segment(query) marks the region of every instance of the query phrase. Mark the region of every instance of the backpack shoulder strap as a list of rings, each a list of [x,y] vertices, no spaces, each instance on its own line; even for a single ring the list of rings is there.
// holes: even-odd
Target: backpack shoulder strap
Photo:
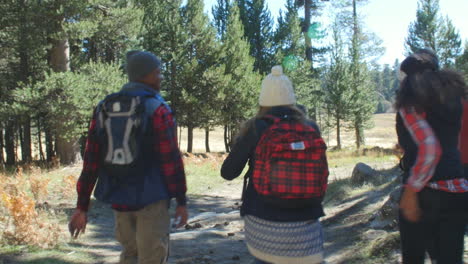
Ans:
[[[145,96],[144,99],[143,103],[145,107],[145,112],[151,117],[156,109],[158,109],[163,103],[158,97],[152,96]]]

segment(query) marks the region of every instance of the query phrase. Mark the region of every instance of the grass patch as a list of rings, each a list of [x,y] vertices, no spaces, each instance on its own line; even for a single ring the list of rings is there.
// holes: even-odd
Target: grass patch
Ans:
[[[228,182],[221,177],[220,172],[221,164],[215,164],[208,162],[204,163],[188,163],[185,165],[188,190],[188,194],[200,195],[209,193],[226,184]],[[243,174],[230,183],[237,184],[242,184],[243,180]]]
[[[358,243],[355,248],[357,249],[353,257],[346,260],[346,263],[359,264],[383,264],[390,263],[392,258],[392,254],[400,248],[400,236],[398,231],[394,232],[388,232],[383,236],[370,241],[364,239]]]
[[[398,154],[396,150],[392,149],[388,149],[377,147],[370,147],[359,150],[352,148],[348,148],[339,150],[329,149],[327,152],[327,158],[329,163],[329,167],[331,168],[350,165],[354,165],[360,162],[367,163],[398,162]]]

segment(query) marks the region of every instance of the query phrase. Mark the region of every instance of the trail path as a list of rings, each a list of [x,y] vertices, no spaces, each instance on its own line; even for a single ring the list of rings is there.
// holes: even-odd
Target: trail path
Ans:
[[[244,241],[243,223],[240,218],[239,213],[241,186],[234,185],[227,182],[223,188],[204,196],[191,196],[189,211],[190,215],[189,224],[190,228],[173,230],[171,234],[171,255],[169,259],[169,264],[248,264],[252,263],[252,258],[246,248]],[[359,235],[368,229],[370,215],[381,206],[389,190],[383,190],[378,192],[370,192],[349,199],[326,209],[327,216],[322,219],[325,229],[325,252],[327,263],[346,263],[345,259],[353,254],[357,242],[363,238]],[[75,242],[80,244],[99,259],[100,263],[117,263],[120,247],[115,241],[113,235],[113,219],[111,210],[106,205],[95,203],[89,217],[90,225],[85,236]],[[331,168],[331,175],[338,179],[350,176],[353,167],[348,168]],[[383,164],[370,164],[380,169],[391,167],[394,164]]]
[[[240,197],[242,185],[226,182],[222,188],[218,188],[205,195],[189,196],[189,212],[190,216],[188,228],[173,229],[171,235],[169,264],[250,264],[253,260],[245,247],[243,224],[239,215]],[[321,219],[325,229],[325,257],[328,264],[351,263],[347,260],[352,258],[358,248],[379,236],[379,230],[370,230],[370,219],[372,214],[381,207],[392,188],[388,187],[381,190],[372,190],[356,195],[334,204],[328,204],[325,210],[327,215]],[[109,206],[95,201],[88,216],[89,223],[86,233],[77,240],[70,242],[75,251],[70,251],[68,255],[79,254],[84,251],[94,259],[85,263],[90,263],[109,264],[118,262],[120,247],[115,240],[113,231],[114,225],[113,213]],[[353,167],[346,168],[331,168],[330,181],[350,177]],[[27,254],[8,257],[4,259],[0,258],[0,264],[23,263],[39,263],[25,261]],[[398,262],[398,252],[394,252],[384,263],[389,264]],[[386,164],[368,164],[376,169],[387,169],[395,165],[390,163]],[[40,263],[84,263],[73,261],[49,261]],[[72,208],[71,204],[66,208]],[[65,225],[61,228],[66,229]]]

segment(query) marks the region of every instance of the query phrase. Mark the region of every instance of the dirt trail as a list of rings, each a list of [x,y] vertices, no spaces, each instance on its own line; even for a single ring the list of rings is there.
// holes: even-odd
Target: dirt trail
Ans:
[[[190,216],[188,229],[183,228],[171,231],[171,252],[169,260],[169,264],[250,264],[253,260],[246,248],[244,241],[243,223],[239,215],[241,185],[226,182],[224,186],[209,194],[189,197],[189,212]],[[327,263],[350,263],[345,260],[352,256],[359,244],[356,243],[362,239],[362,234],[369,230],[369,218],[383,203],[389,190],[371,191],[355,196],[336,204],[329,205],[325,209],[327,216],[322,219],[325,229],[325,254]],[[77,240],[72,242],[72,246],[90,254],[97,263],[117,263],[120,250],[120,247],[114,238],[113,229],[114,223],[113,214],[108,205],[95,202],[88,216],[89,222],[86,234]],[[331,173],[336,179],[350,177],[353,167],[347,168],[331,169]],[[21,261],[23,256],[13,256],[13,258],[3,261],[4,264],[15,263],[29,263]],[[394,164],[376,165],[379,169],[390,167]],[[388,259],[387,263],[398,263]],[[78,263],[65,261],[59,263]],[[77,254],[75,251],[68,254]]]
[[[168,263],[175,264],[202,264],[206,263],[229,264],[252,264],[252,258],[247,251],[244,240],[243,224],[239,215],[239,211],[241,186],[231,184],[227,182],[225,186],[216,192],[203,196],[190,196],[190,212],[189,229],[181,229],[173,230],[171,237],[171,256]],[[346,263],[345,259],[353,254],[358,239],[363,239],[360,235],[369,229],[369,219],[372,213],[382,205],[390,189],[389,190],[371,191],[326,208],[327,216],[322,219],[325,229],[325,252],[327,263]],[[89,252],[96,256],[100,263],[117,263],[120,248],[113,238],[113,219],[111,210],[105,205],[95,204],[93,210],[89,217],[90,227],[86,236],[76,242],[87,248]],[[348,169],[340,169],[331,171],[340,178],[347,177],[351,174],[352,168]],[[391,166],[379,164],[379,169]]]

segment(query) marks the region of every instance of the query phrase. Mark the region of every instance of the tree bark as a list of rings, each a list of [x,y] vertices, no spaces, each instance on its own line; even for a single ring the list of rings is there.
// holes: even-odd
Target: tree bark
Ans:
[[[54,138],[51,129],[46,125],[44,129],[45,135],[46,151],[47,161],[50,162],[54,159],[52,158],[55,157],[54,146],[53,141],[54,143]]]
[[[31,137],[31,121],[29,117],[27,117],[23,123],[22,130],[21,150],[22,152],[22,160],[25,162],[31,162],[32,158],[32,153],[31,146],[32,142]]]
[[[5,132],[5,144],[6,160],[6,164],[9,165],[13,165],[16,163],[15,138],[15,129],[14,122],[12,121],[8,121],[6,125]]]
[[[225,125],[224,128],[224,140],[225,150],[226,152],[230,152],[230,150],[228,142],[228,125]]]
[[[207,153],[211,152],[210,151],[209,142],[209,136],[210,130],[209,128],[205,128],[205,148]]]
[[[311,39],[308,33],[310,28],[311,23],[311,10],[312,0],[305,0],[304,7],[304,25],[303,32],[305,37],[306,49],[306,59],[311,62],[312,62],[312,44]],[[311,67],[312,69],[312,64]]]
[[[37,131],[38,129],[37,135],[38,141],[39,157],[40,161],[45,161],[45,158],[42,145],[42,129],[40,120],[37,120]]]
[[[192,153],[193,147],[193,127],[187,127],[187,151],[188,153]]]
[[[30,24],[29,18],[26,14],[27,4],[24,0],[20,0],[18,3],[22,12],[20,12],[19,38],[19,73],[19,80],[25,84],[29,84],[29,79],[27,78],[31,76],[30,57],[30,50],[27,46],[28,42],[28,24]],[[28,111],[20,116],[21,123],[19,129],[20,127],[21,158],[23,162],[30,162],[32,158],[31,147],[31,123]]]
[[[81,159],[79,153],[80,155],[79,139],[75,138],[69,139],[66,134],[66,129],[63,125],[65,120],[59,121],[55,130],[56,132],[56,146],[57,154],[60,160],[60,163],[66,165],[71,164]],[[50,64],[52,68],[55,72],[65,72],[70,70],[69,58],[70,52],[68,39],[62,39],[60,40],[54,40],[53,45],[51,51]],[[64,119],[67,117],[62,117],[60,118]]]
[[[365,144],[364,138],[364,134],[362,125],[362,121],[356,121],[354,125],[355,127],[356,144],[356,148],[358,149],[362,148],[360,147]]]
[[[337,149],[341,150],[342,147],[341,142],[341,131],[340,120],[341,122],[340,118],[336,118],[336,125],[337,139],[336,137],[337,143]]]
[[[5,162],[3,150],[4,150],[4,138],[3,134],[4,132],[3,128],[3,124],[0,123],[0,163],[2,166]]]

